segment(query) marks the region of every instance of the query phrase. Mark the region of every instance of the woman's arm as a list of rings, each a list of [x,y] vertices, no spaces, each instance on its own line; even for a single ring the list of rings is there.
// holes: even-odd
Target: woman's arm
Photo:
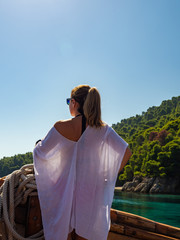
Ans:
[[[130,149],[129,148],[128,146],[127,148],[123,158],[119,171],[119,174],[123,169],[124,167],[127,163],[132,154]]]

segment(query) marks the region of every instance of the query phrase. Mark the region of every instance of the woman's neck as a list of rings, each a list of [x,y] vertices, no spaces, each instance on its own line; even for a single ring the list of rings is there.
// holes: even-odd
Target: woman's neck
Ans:
[[[81,113],[80,113],[76,115],[75,118],[82,115]]]

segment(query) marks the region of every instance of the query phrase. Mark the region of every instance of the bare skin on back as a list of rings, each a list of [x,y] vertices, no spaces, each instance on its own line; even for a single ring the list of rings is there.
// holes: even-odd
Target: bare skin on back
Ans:
[[[78,141],[81,136],[82,128],[82,116],[78,116],[78,117],[68,120],[56,122],[54,126],[59,133],[68,139],[72,141]],[[80,236],[73,232],[71,233],[69,233],[68,238],[67,240],[72,240],[71,234],[75,235],[75,240],[88,240]]]
[[[62,135],[68,139],[74,141],[78,141],[81,136],[82,126],[82,116],[78,116],[78,117],[71,119],[63,121],[58,121],[60,122],[55,123],[55,125],[54,125],[57,131]]]

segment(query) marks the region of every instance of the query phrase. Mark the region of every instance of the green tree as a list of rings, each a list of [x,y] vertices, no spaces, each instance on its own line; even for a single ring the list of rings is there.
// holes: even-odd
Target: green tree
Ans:
[[[159,176],[159,168],[160,162],[158,162],[154,160],[151,160],[147,161],[145,165],[146,171],[146,172],[149,176],[154,177]]]

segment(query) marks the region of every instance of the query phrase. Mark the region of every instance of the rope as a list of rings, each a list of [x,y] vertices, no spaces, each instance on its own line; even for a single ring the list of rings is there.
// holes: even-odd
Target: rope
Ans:
[[[37,194],[37,190],[34,173],[34,168],[33,164],[28,164],[23,166],[20,170],[17,170],[7,176],[3,184],[0,188],[0,223],[2,231],[2,240],[42,240],[44,239],[43,230],[27,238],[25,238],[18,233],[15,228],[15,208],[20,204],[25,204],[27,201],[28,196],[36,196]]]

